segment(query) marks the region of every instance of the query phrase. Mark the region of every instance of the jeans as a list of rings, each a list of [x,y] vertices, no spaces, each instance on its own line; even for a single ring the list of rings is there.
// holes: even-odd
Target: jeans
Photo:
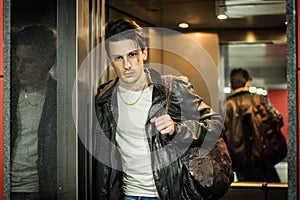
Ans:
[[[131,196],[125,195],[123,199],[124,200],[159,200],[159,198],[157,197],[147,197],[135,196]]]

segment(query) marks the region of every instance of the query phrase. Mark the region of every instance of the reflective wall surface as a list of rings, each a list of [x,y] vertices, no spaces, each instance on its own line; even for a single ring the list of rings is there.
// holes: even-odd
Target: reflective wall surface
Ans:
[[[75,128],[71,111],[72,103],[72,88],[75,77],[76,66],[75,55],[76,38],[75,25],[75,2],[69,1],[61,1],[57,2],[52,0],[41,2],[33,0],[25,1],[13,0],[11,4],[11,20],[10,25],[11,29],[10,92],[10,165],[9,169],[10,177],[9,194],[11,199],[27,198],[48,199],[76,199],[77,175],[76,169],[77,141]]]
[[[77,120],[72,110],[73,102],[73,88],[81,66],[87,56],[103,39],[103,28],[106,22],[112,19],[125,16],[136,19],[142,26],[152,26],[172,28],[183,33],[206,33],[219,36],[215,39],[220,46],[217,60],[223,85],[223,87],[228,85],[228,76],[230,69],[240,66],[248,67],[256,77],[257,85],[273,88],[283,88],[287,90],[287,74],[293,78],[293,71],[288,72],[286,63],[295,64],[286,60],[287,50],[287,38],[294,38],[292,29],[286,37],[285,25],[278,27],[275,22],[286,20],[286,14],[278,15],[261,20],[255,30],[251,30],[251,23],[257,22],[257,17],[247,18],[247,23],[238,19],[232,19],[237,25],[229,25],[229,22],[215,22],[210,19],[216,12],[210,13],[211,8],[210,0],[198,1],[190,1],[186,3],[179,1],[153,1],[152,3],[127,1],[106,1],[85,0],[77,1],[67,0],[57,1],[49,0],[41,2],[34,0],[25,1],[15,0],[5,3],[12,5],[9,9],[11,13],[10,26],[11,41],[10,82],[10,139],[5,142],[10,144],[10,159],[7,155],[9,166],[5,174],[10,174],[9,183],[6,181],[6,197],[10,196],[10,191],[22,191],[29,188],[34,193],[53,188],[55,196],[59,199],[93,199],[90,192],[93,184],[90,179],[93,175],[93,170],[91,164],[91,156],[76,133]],[[12,44],[18,40],[14,38],[26,25],[42,24],[51,30],[54,34],[56,41],[55,57],[49,55],[55,62],[46,62],[47,58],[42,57],[43,51],[32,50],[27,44]],[[298,170],[295,164],[296,155],[296,133],[295,126],[289,126],[289,157],[277,168],[281,171],[283,183],[289,181],[292,196],[294,195],[297,181],[293,173]],[[177,7],[176,3],[181,4],[181,10],[188,10],[189,6],[207,8],[197,16],[192,16],[193,23],[190,30],[180,30],[168,19]],[[99,67],[85,79],[93,82],[95,88],[97,80],[104,81],[115,75],[110,71],[103,72]],[[51,171],[51,179],[46,186],[39,185],[39,178],[44,175],[39,173],[39,167],[45,168],[51,166],[56,169]],[[293,24],[294,1],[288,1],[290,28]],[[25,187],[17,187],[21,178],[30,174]],[[40,159],[44,152],[50,160]],[[287,177],[287,166],[291,171],[290,178]],[[86,113],[85,120],[89,121],[90,113]],[[37,161],[41,161],[41,165],[31,165]],[[25,169],[21,167],[28,164],[32,167]],[[288,58],[294,57],[293,53],[289,53]],[[197,87],[200,92],[202,83]],[[87,132],[94,127],[87,127]],[[288,44],[289,48],[293,47],[292,43]],[[295,52],[291,48],[288,52]],[[193,80],[197,86],[197,79]],[[95,91],[88,91],[92,95]],[[18,173],[22,170],[27,173]],[[25,59],[30,60],[24,64]],[[195,27],[197,23],[202,25]],[[132,12],[132,8],[137,12]],[[20,135],[25,135],[21,139]]]

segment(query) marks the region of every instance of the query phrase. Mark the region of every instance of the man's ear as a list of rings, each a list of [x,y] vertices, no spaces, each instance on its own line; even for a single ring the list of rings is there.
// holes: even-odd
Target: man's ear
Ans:
[[[245,83],[245,86],[248,90],[251,86],[251,81],[249,80]]]
[[[50,71],[52,67],[56,64],[56,58],[57,60],[56,54],[57,53],[54,54],[49,56],[45,58],[45,63],[46,61],[45,67],[47,67],[48,71]]]
[[[147,60],[148,56],[148,49],[145,47],[142,52],[143,56],[143,59],[144,61]]]

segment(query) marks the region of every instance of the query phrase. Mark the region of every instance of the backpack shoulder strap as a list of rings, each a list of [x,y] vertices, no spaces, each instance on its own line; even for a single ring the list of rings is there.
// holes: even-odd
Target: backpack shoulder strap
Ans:
[[[163,75],[162,78],[163,83],[165,87],[166,101],[167,101],[166,110],[168,112],[170,101],[171,103],[172,93],[172,89],[174,82],[175,79],[183,82],[188,83],[189,81],[187,77],[185,76],[181,76],[167,75]]]
[[[174,77],[170,75],[164,75],[163,77],[162,75],[162,80],[165,87],[166,101],[167,102],[166,107],[166,112],[168,113],[170,101],[171,101],[172,91],[172,84]]]

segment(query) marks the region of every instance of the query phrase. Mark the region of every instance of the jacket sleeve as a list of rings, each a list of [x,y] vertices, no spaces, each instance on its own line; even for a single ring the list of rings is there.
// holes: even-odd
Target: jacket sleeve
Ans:
[[[218,199],[227,192],[233,179],[233,174],[231,168],[231,159],[226,145],[223,139],[223,124],[224,122],[222,118],[218,113],[214,112],[212,108],[205,103],[202,98],[197,95],[189,82],[181,80],[175,80],[175,84],[173,84],[170,109],[172,117],[176,122],[176,126],[175,135],[173,139],[182,145],[190,145],[188,149],[188,156],[183,156],[182,161],[195,181],[200,185],[199,193],[204,192],[208,199]]]
[[[202,148],[211,149],[214,145],[223,132],[223,125],[224,121],[222,117],[203,101],[203,99],[196,94],[190,82],[185,81],[181,79],[175,79],[172,88],[171,102],[169,106],[169,113],[176,124],[175,129],[175,137],[180,134],[180,141],[186,141],[189,145],[192,141],[193,145],[202,146]]]

